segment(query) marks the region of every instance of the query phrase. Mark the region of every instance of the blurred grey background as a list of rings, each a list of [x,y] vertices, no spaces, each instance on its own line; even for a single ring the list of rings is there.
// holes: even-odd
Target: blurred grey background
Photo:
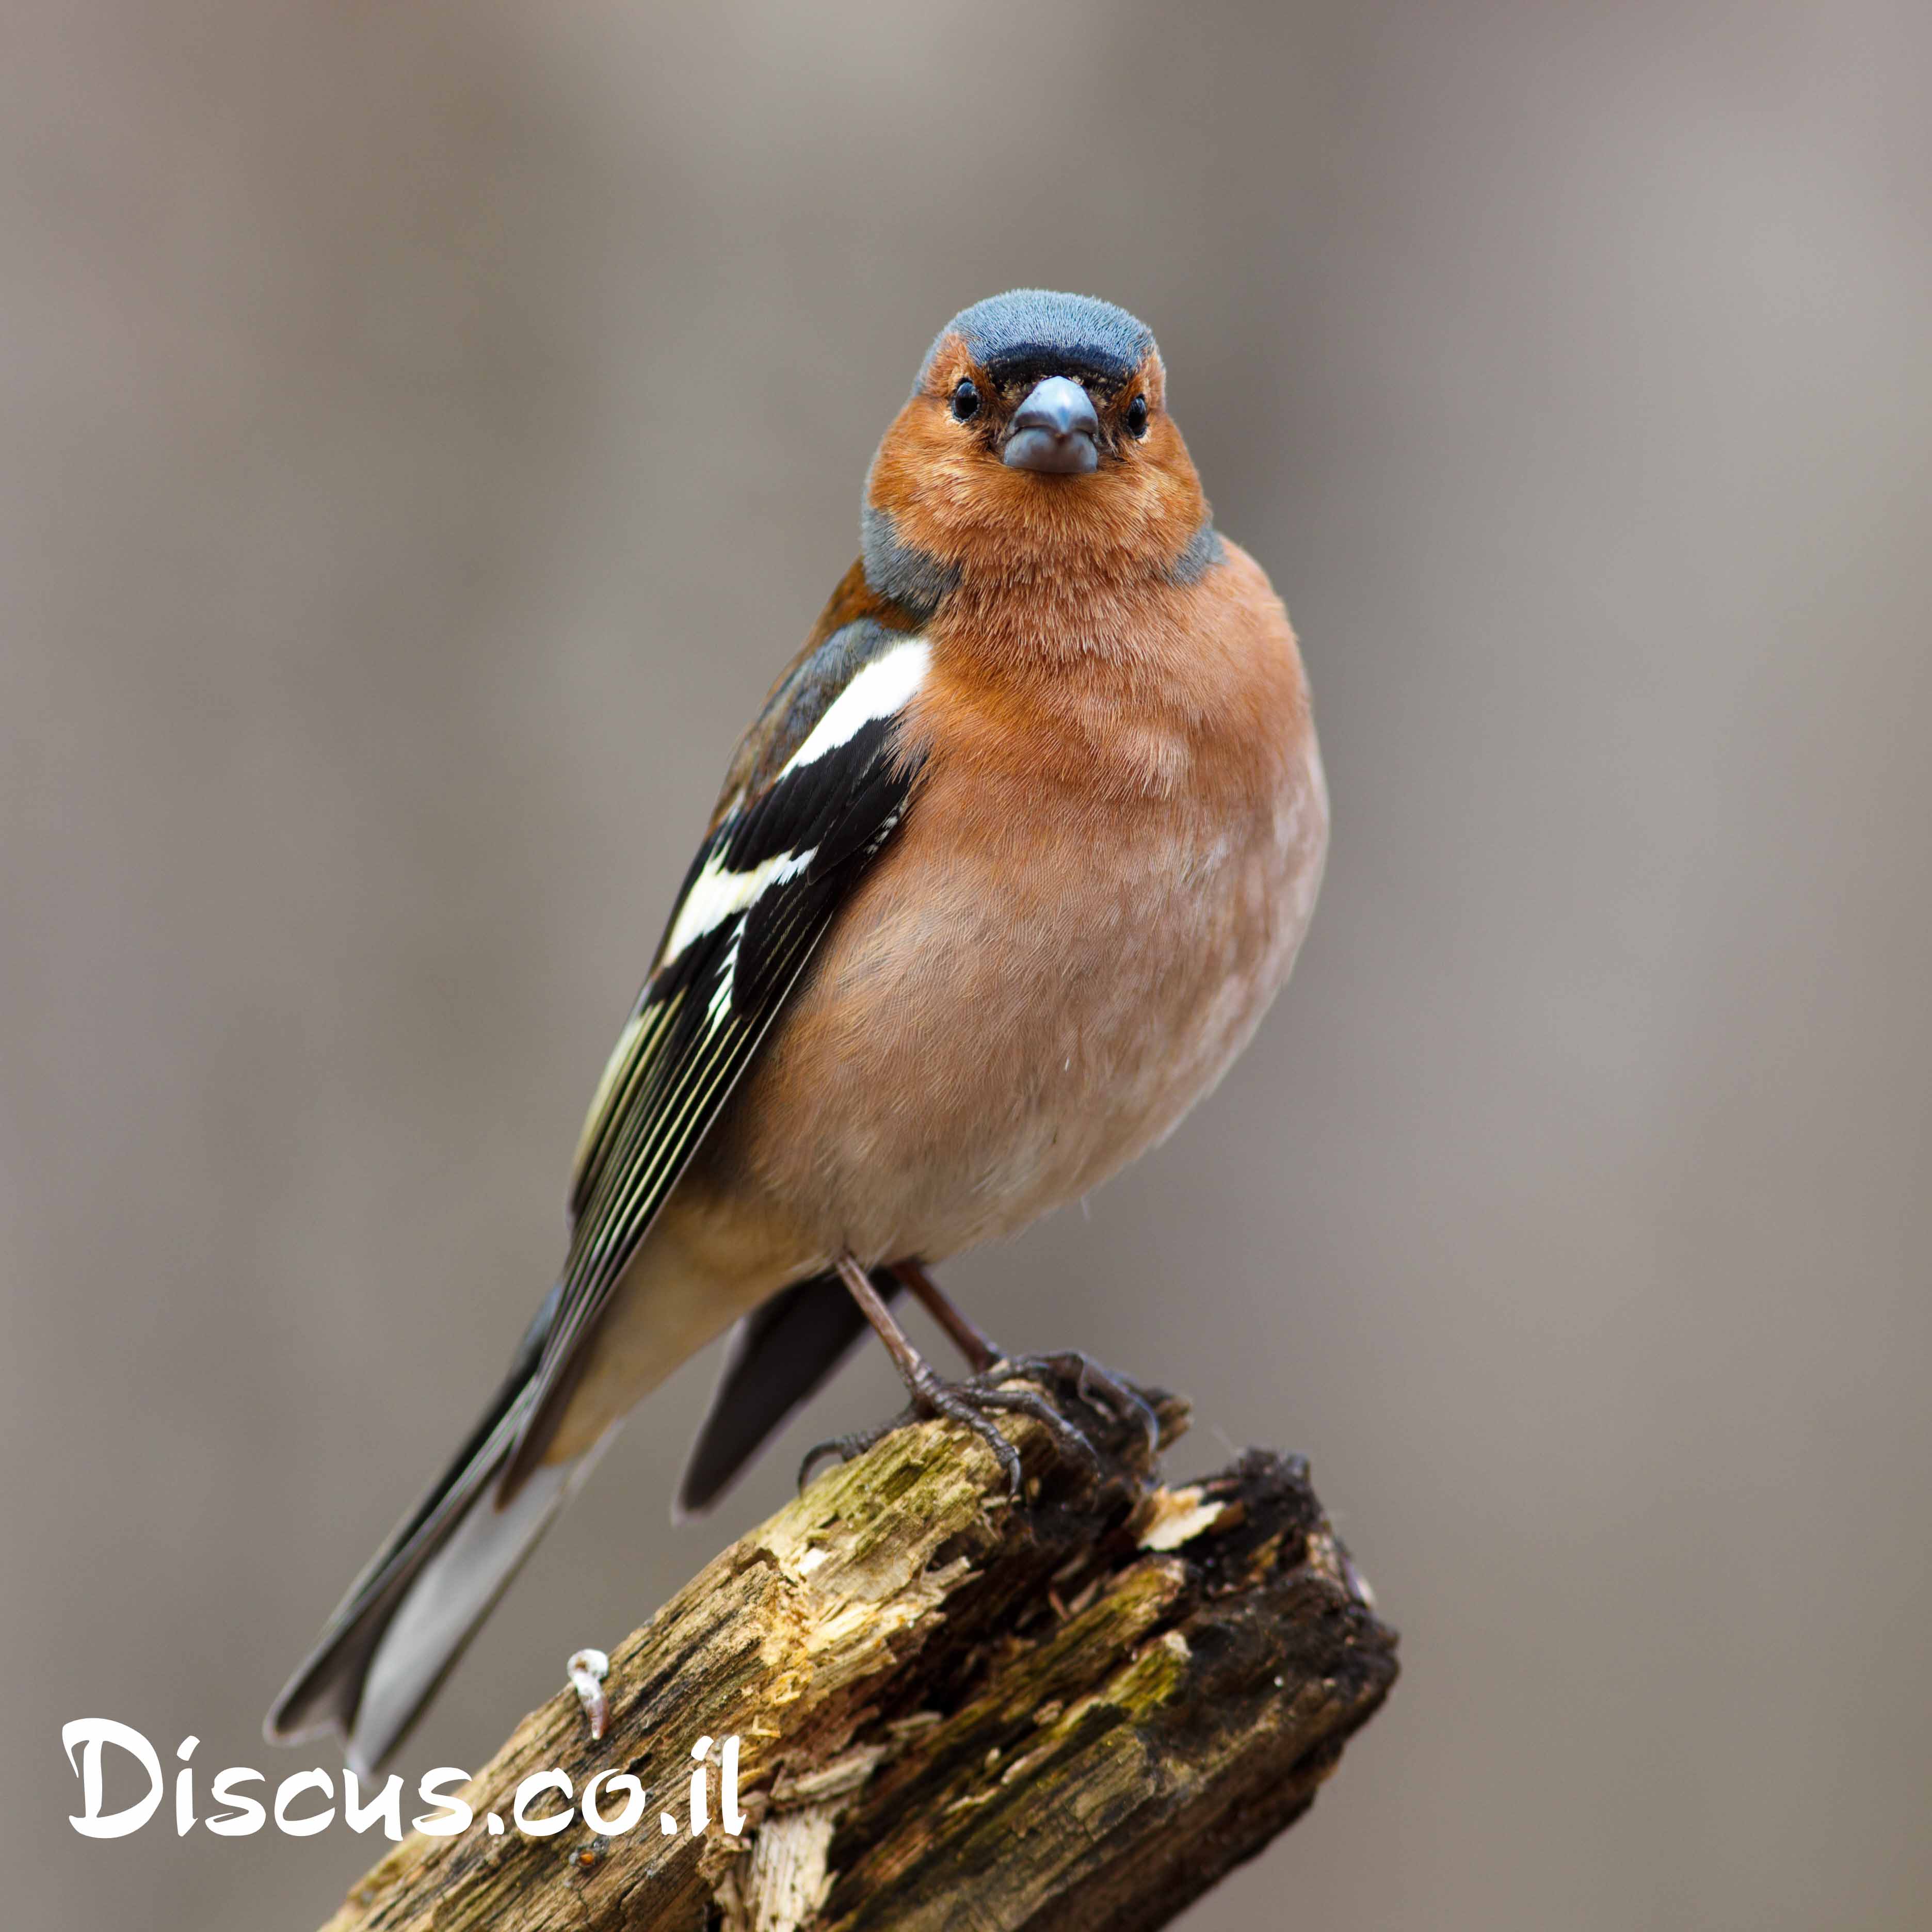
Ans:
[[[494,1382],[559,1252],[564,1173],[581,1112],[739,730],[854,550],[861,480],[936,327],[956,308],[1030,282],[1104,295],[1157,329],[1174,400],[1223,525],[1282,588],[1305,640],[1336,801],[1325,899],[1295,984],[1227,1083],[1165,1149],[1090,1204],[948,1279],[992,1330],[1085,1346],[1192,1394],[1198,1431],[1176,1463],[1211,1466],[1229,1442],[1303,1450],[1403,1634],[1407,1674],[1309,1820],[1199,1906],[1194,1932],[1282,1924],[1378,1928],[1880,1928],[1923,1924],[1932,1882],[1932,25],[1922,4],[718,5],[77,1],[11,10],[0,76],[0,1252],[8,1918],[34,1927],[310,1928],[381,1846],[340,1831],[178,1842],[164,1814],[138,1838],[88,1841],[62,1822],[76,1805],[62,1721],[86,1714],[283,1773],[256,1733],[262,1709],[353,1573],[451,1448]],[[637,1418],[407,1748],[473,1767],[572,1649],[609,1642],[783,1494],[804,1442],[884,1412],[896,1391],[877,1351],[856,1364],[721,1517],[672,1530],[666,1496],[714,1370],[696,1363]]]

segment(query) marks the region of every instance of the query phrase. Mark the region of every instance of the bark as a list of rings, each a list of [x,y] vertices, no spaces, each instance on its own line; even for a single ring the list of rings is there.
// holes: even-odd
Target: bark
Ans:
[[[327,1932],[582,1932],[620,1928],[795,1932],[952,1927],[1124,1931],[1158,1926],[1298,1817],[1396,1678],[1395,1642],[1314,1496],[1301,1460],[1252,1450],[1221,1473],[1175,1489],[1159,1486],[1144,1436],[1088,1408],[1069,1387],[1058,1393],[1103,1451],[1100,1480],[1055,1458],[1039,1424],[1009,1417],[1029,1472],[1026,1502],[1010,1504],[992,1456],[963,1429],[934,1422],[899,1429],[728,1550],[610,1654],[609,1731],[600,1744],[568,1690],[528,1717],[464,1793],[478,1822],[455,1838],[406,1839],[356,1886]],[[598,1771],[630,1772],[650,1793],[637,1827],[605,1837],[575,1814],[556,1836],[526,1838],[509,1823],[519,1781],[558,1767],[576,1795]],[[728,1836],[719,1822],[721,1754],[737,1737],[742,1829]],[[690,1830],[693,1772],[704,1772],[709,1827]],[[1165,1440],[1184,1426],[1184,1404],[1159,1398]],[[598,1793],[607,1822],[623,1810],[627,1787]],[[554,1793],[530,1808],[538,1816],[563,1807]]]

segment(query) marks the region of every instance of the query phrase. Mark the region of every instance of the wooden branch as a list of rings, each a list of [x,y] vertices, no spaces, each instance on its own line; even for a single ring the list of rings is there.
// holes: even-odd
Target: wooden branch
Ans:
[[[1396,1678],[1395,1643],[1314,1496],[1301,1461],[1251,1450],[1222,1473],[1178,1490],[1156,1487],[1143,1436],[1082,1406],[1066,1388],[1060,1395],[1104,1448],[1101,1480],[1055,1461],[1040,1424],[1010,1417],[1028,1471],[1028,1502],[1010,1506],[992,1456],[965,1430],[937,1423],[899,1429],[728,1550],[611,1654],[609,1734],[594,1744],[576,1696],[566,1690],[527,1718],[464,1795],[478,1822],[457,1837],[406,1839],[357,1885],[326,1932],[602,1932],[607,1928],[812,1932],[954,1927],[1130,1932],[1159,1926],[1296,1819]],[[509,1820],[520,1780],[558,1767],[577,1796],[597,1772],[631,1772],[650,1792],[639,1826],[607,1838],[576,1815],[556,1836],[489,1835],[488,1814]],[[708,1830],[689,1830],[694,1744],[739,1737],[742,1834],[721,1830],[719,1775],[707,1773]],[[1185,1404],[1160,1397],[1164,1442],[1185,1426]],[[597,1794],[607,1821],[623,1810],[627,1786]]]

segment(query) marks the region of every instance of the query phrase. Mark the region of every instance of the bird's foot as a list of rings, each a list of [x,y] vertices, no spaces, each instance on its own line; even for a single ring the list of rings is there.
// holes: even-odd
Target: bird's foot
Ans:
[[[1062,1351],[998,1359],[976,1380],[1001,1382],[1016,1380],[1071,1381],[1080,1399],[1096,1409],[1110,1413],[1124,1424],[1139,1427],[1144,1436],[1150,1457],[1157,1454],[1162,1444],[1162,1425],[1154,1396],[1130,1378],[1108,1369],[1081,1351]]]
[[[808,1451],[800,1468],[798,1483],[802,1490],[820,1462],[829,1456],[848,1462],[873,1446],[894,1430],[922,1420],[941,1418],[957,1422],[979,1436],[998,1460],[1013,1498],[1023,1494],[1023,1471],[1018,1450],[992,1418],[997,1413],[1028,1415],[1043,1426],[1061,1456],[1082,1464],[1092,1478],[1100,1474],[1101,1460],[1085,1434],[1036,1388],[1007,1386],[1026,1377],[1027,1364],[1000,1361],[980,1375],[950,1382],[926,1368],[911,1386],[912,1400],[906,1409],[871,1428],[821,1442]]]
[[[1078,1398],[1098,1412],[1143,1432],[1150,1456],[1160,1447],[1161,1424],[1153,1402],[1138,1385],[1075,1351],[998,1359],[981,1372],[959,1382],[947,1382],[926,1369],[912,1385],[913,1400],[905,1410],[873,1427],[819,1443],[808,1453],[800,1469],[799,1484],[802,1490],[822,1459],[850,1461],[898,1427],[938,1416],[956,1421],[976,1434],[998,1459],[1014,1498],[1022,1496],[1023,1473],[1018,1451],[992,1418],[1000,1413],[1024,1414],[1042,1424],[1062,1459],[1079,1464],[1089,1480],[1099,1480],[1103,1462],[1087,1432],[1039,1387],[1012,1385],[1038,1382],[1054,1390],[1070,1384]]]

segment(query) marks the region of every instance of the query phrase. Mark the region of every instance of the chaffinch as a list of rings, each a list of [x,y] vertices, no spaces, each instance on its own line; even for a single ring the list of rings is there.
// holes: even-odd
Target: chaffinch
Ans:
[[[1218,532],[1166,397],[1163,364],[1149,329],[1114,306],[1070,295],[1021,290],[970,307],[942,329],[872,464],[855,562],[738,748],[645,984],[597,1089],[577,1153],[568,1256],[494,1400],[443,1475],[365,1571],[269,1715],[272,1739],[338,1732],[353,1763],[380,1762],[409,1726],[521,1559],[636,1402],[733,1322],[738,1329],[680,1496],[686,1510],[707,1505],[871,1323],[888,1345],[920,1409],[967,1420],[1017,1475],[1017,1458],[988,1413],[1044,1406],[925,1273],[927,1266],[1085,1194],[1166,1134],[1228,1067],[1287,976],[1311,915],[1327,847],[1327,797],[1299,652],[1284,609],[1258,565]],[[931,1307],[977,1373],[942,1382],[901,1332],[886,1304],[903,1286]],[[1102,1394],[1131,1407],[1132,1387],[1096,1371]]]

